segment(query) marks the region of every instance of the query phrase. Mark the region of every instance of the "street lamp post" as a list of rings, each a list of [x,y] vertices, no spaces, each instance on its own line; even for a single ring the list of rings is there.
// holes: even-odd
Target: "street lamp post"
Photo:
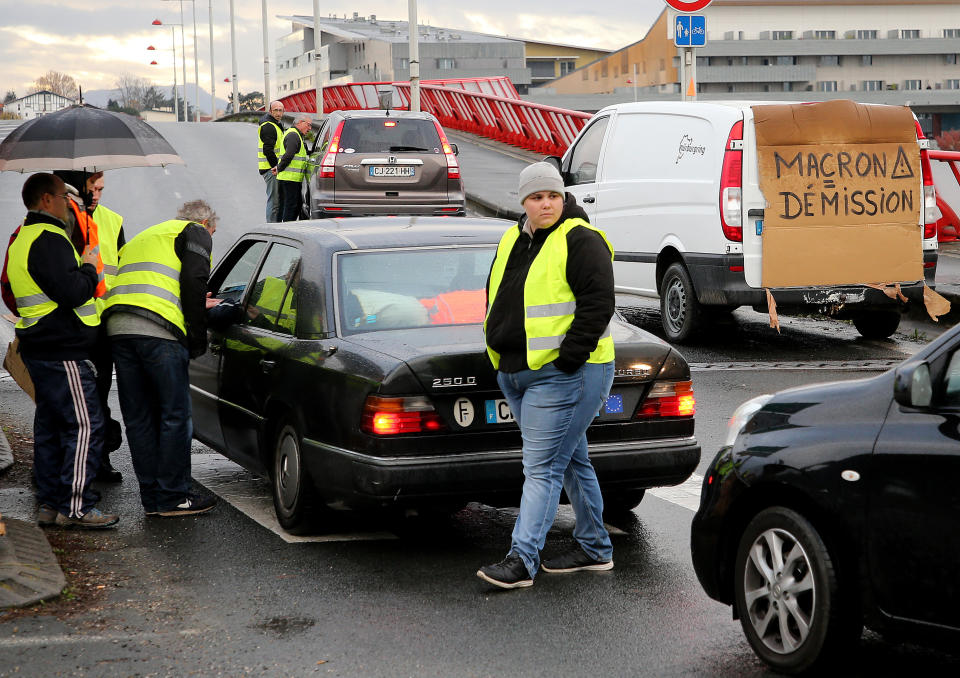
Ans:
[[[194,2],[193,6],[193,57],[195,69],[195,106],[194,121],[198,121],[199,111],[199,96],[198,81],[199,77],[198,73],[197,52],[196,24],[195,5],[194,0],[186,0],[190,2]],[[185,48],[182,43],[182,51],[184,55],[184,89],[185,107],[187,111],[187,118],[189,121],[189,107],[186,102],[186,90],[187,86],[186,77],[186,56]],[[180,3],[180,10],[181,26],[184,26],[183,7],[183,0],[160,0],[163,1],[176,1]]]
[[[171,50],[173,57],[173,97],[174,105],[175,121],[179,121],[179,112],[177,86],[175,42],[175,30],[174,26],[171,26],[172,49]],[[149,50],[156,50],[155,46],[151,45],[146,48]],[[150,65],[157,65],[157,61],[153,60]]]
[[[189,122],[189,104],[187,96],[186,60],[184,29],[182,22],[180,23],[169,23],[165,24],[160,19],[156,19],[151,23],[156,26],[166,25],[173,26],[180,26],[181,34],[182,71],[183,75],[184,93],[185,122]]]
[[[212,0],[208,0],[209,20],[210,48],[210,67],[211,97],[211,120],[216,119],[215,81],[214,80],[214,53],[213,30],[213,15]]]
[[[234,0],[230,0],[230,19],[231,41],[232,71],[231,80],[233,84],[232,90],[233,96],[233,113],[239,112],[237,69],[236,43],[235,36]]]

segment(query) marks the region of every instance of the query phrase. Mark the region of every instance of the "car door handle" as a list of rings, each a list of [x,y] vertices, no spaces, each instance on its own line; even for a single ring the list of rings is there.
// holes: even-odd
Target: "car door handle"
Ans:
[[[273,360],[263,359],[259,361],[259,363],[261,368],[264,373],[268,373],[275,369],[277,365],[277,361]]]
[[[587,195],[583,197],[583,202],[586,203],[591,204],[595,203],[596,198],[592,195]]]

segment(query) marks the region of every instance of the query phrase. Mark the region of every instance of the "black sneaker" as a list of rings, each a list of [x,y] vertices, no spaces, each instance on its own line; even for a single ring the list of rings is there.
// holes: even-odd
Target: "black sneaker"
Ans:
[[[533,580],[522,560],[518,555],[511,553],[502,561],[496,564],[482,567],[477,572],[477,576],[493,585],[506,589],[529,587],[533,585]]]
[[[122,476],[121,472],[115,469],[110,462],[109,456],[104,455],[101,461],[101,464],[94,479],[100,482],[113,483],[117,483],[122,482]]]
[[[164,510],[158,510],[156,513],[148,512],[148,515],[154,515],[162,517],[175,517],[193,515],[204,513],[213,509],[217,502],[216,498],[211,495],[201,497],[201,496],[191,494],[185,497],[179,504],[172,508]]]
[[[613,569],[613,560],[605,561],[596,560],[589,556],[581,547],[552,558],[544,560],[540,566],[543,571],[549,573],[570,573],[580,571],[605,571]]]

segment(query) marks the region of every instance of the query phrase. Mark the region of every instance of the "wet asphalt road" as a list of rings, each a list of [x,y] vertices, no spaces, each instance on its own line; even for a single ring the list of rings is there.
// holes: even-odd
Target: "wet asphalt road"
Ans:
[[[126,477],[121,485],[104,487],[103,507],[123,515],[119,529],[88,537],[85,567],[102,575],[103,597],[81,613],[61,619],[42,613],[0,622],[0,676],[490,676],[768,676],[750,650],[728,608],[706,598],[696,580],[689,558],[690,508],[649,495],[630,517],[615,524],[615,568],[612,572],[538,577],[534,588],[512,592],[492,591],[473,575],[478,566],[499,560],[507,549],[514,513],[474,504],[453,516],[359,516],[343,527],[354,540],[289,545],[226,502],[206,516],[163,521],[143,518],[126,447],[114,454]],[[739,403],[756,394],[813,381],[876,375],[876,362],[862,369],[837,369],[840,361],[895,361],[912,354],[941,329],[926,323],[905,322],[893,341],[863,341],[850,324],[816,318],[781,318],[782,332],[773,332],[762,314],[739,310],[733,323],[712,330],[709,342],[681,349],[696,369],[697,435],[703,447],[700,475],[719,446],[727,418]],[[263,210],[259,177],[221,176],[204,162],[246,166],[250,151],[246,132],[228,126],[207,137],[190,137],[180,124],[160,128],[187,158],[188,168],[122,170],[109,177],[104,202],[126,215],[132,232],[168,217],[176,202],[200,195],[213,201],[224,218],[215,257]],[[869,633],[840,673],[855,676],[958,674],[960,659],[933,651],[888,643]],[[0,423],[15,435],[30,436],[32,405],[8,378],[0,378]],[[13,486],[0,477],[0,513],[31,520],[34,509],[29,487]],[[620,308],[629,321],[658,334],[660,314],[651,302],[622,297]],[[11,226],[22,214],[16,200],[23,177],[0,174],[0,219]],[[547,543],[551,550],[570,544],[570,515],[565,509]],[[795,369],[807,361],[827,362],[825,366]],[[363,539],[386,530],[392,538]],[[0,331],[5,346],[8,326]]]

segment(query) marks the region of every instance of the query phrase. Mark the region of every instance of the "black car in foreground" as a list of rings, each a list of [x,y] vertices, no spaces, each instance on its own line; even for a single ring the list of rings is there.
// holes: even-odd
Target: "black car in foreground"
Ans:
[[[210,288],[215,298],[240,300],[245,308],[244,321],[209,334],[209,352],[190,364],[195,437],[246,468],[270,477],[278,521],[290,532],[321,528],[329,507],[458,507],[472,500],[500,506],[517,505],[522,483],[521,440],[484,349],[485,283],[498,240],[511,223],[498,220],[432,217],[376,217],[270,225],[247,233],[236,242],[211,275]],[[611,322],[617,357],[613,392],[588,432],[592,457],[609,510],[631,509],[641,501],[645,488],[682,483],[700,462],[700,448],[694,436],[694,400],[689,369],[683,357],[663,341],[616,318]]]
[[[822,666],[848,651],[866,625],[890,637],[955,644],[960,637],[960,489],[960,327],[956,327],[892,370],[872,378],[795,388],[747,401],[731,417],[726,441],[705,475],[700,507],[692,525],[692,560],[702,586],[711,597],[731,606],[756,654],[774,669],[796,674]]]

